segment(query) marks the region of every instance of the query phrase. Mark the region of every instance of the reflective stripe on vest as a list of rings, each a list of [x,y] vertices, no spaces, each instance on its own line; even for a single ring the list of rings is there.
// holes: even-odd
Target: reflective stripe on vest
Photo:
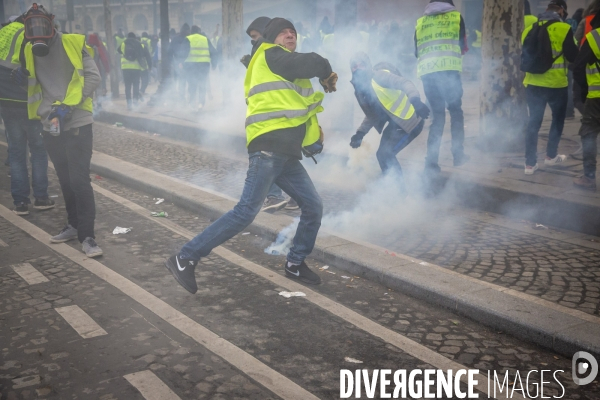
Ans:
[[[316,143],[320,138],[320,131],[316,114],[323,111],[321,104],[324,97],[323,92],[315,92],[309,79],[298,79],[292,82],[288,81],[271,71],[266,61],[265,51],[278,45],[263,43],[255,53],[248,67],[245,79],[245,94],[247,105],[246,124],[247,146],[257,137],[271,131],[295,127],[306,124],[307,129],[302,146],[306,146]]]
[[[418,77],[431,73],[443,71],[462,71],[462,52],[460,46],[460,26],[461,16],[459,12],[454,11],[448,13],[424,16],[417,21],[416,32],[418,60],[417,73]]]
[[[24,25],[18,22],[14,22],[0,29],[0,65],[11,69],[15,68],[15,65],[19,65],[19,54],[24,35]]]
[[[83,50],[86,46],[85,41],[85,36],[77,34],[62,34],[62,43],[66,53],[74,69],[72,78],[67,88],[64,99],[51,99],[54,101],[58,101],[70,106],[90,112],[93,112],[93,103],[90,97],[83,99],[84,74],[83,67]],[[25,48],[25,53],[26,67],[30,75],[28,79],[28,115],[29,119],[41,119],[37,113],[43,97],[42,88],[36,77],[35,68],[35,60],[32,51],[32,46],[29,42]]]
[[[131,61],[129,60],[124,56],[125,52],[126,43],[124,42],[123,42],[120,47],[122,55],[121,60],[121,69],[134,70],[142,70],[142,68],[138,60]]]
[[[563,88],[568,86],[567,72],[568,74],[567,63],[564,57],[563,50],[563,44],[568,33],[571,29],[569,24],[562,22],[555,22],[547,27],[549,36],[551,42],[553,57],[556,58],[551,68],[546,72],[542,74],[536,74],[526,73],[524,81],[525,86],[531,85],[535,86],[551,88]],[[522,44],[527,36],[527,34],[532,30],[533,25],[524,30],[522,37]],[[548,21],[538,21],[538,24],[546,23]]]
[[[187,58],[186,58],[185,62],[211,62],[208,40],[205,36],[196,33],[188,36],[187,37],[190,43],[190,51]]]
[[[416,114],[415,110],[408,97],[403,91],[394,89],[385,88],[376,83],[375,80],[372,80],[372,86],[377,97],[389,117],[401,128],[407,133],[411,133],[421,121],[421,118]]]
[[[586,72],[588,87],[588,93],[587,98],[600,98],[600,71],[599,64],[597,61],[596,63],[587,65]],[[596,58],[600,60],[600,29],[592,30],[592,31],[586,35],[586,39],[588,42],[591,49],[596,57]]]

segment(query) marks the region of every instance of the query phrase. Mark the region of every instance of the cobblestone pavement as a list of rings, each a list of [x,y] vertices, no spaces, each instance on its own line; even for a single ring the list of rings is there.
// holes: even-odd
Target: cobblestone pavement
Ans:
[[[454,205],[443,197],[436,199],[414,199],[405,205],[392,198],[372,210],[369,206],[372,194],[365,192],[364,187],[351,190],[341,187],[345,182],[320,181],[319,171],[309,166],[325,205],[324,227],[354,238],[362,240],[466,274],[470,276],[530,294],[596,315],[600,313],[600,249],[595,242],[582,240],[582,245],[572,244],[561,239],[570,233],[556,229],[545,229],[539,234],[532,230],[526,231],[508,228],[497,222],[505,218],[471,210],[466,210]],[[190,144],[161,139],[102,124],[96,124],[95,149],[110,155],[185,181],[215,190],[236,198],[240,196],[248,160],[212,152]],[[531,222],[521,221],[524,228],[536,224]],[[379,190],[379,197],[386,198],[385,191]],[[290,216],[299,212],[288,212]]]
[[[109,284],[38,242],[0,217],[0,237],[9,247],[0,249],[0,351],[0,391],[3,399],[55,398],[134,399],[143,397],[121,377],[132,372],[150,369],[181,398],[240,399],[268,399],[277,397]],[[431,366],[303,299],[285,299],[276,294],[282,289],[239,266],[212,255],[204,260],[196,273],[200,291],[193,297],[179,287],[163,266],[164,259],[185,243],[184,238],[97,193],[97,240],[105,252],[100,262],[321,398],[339,398],[339,368],[356,368],[343,360],[347,356],[363,361],[359,368],[415,369]],[[571,360],[494,330],[487,329],[468,319],[401,294],[366,280],[343,276],[344,272],[332,268],[319,272],[324,282],[316,291],[386,327],[470,368],[509,372],[512,380],[517,370],[524,376],[531,370],[563,370],[557,374],[568,399],[600,399],[600,388],[597,382],[580,389],[571,380]],[[156,206],[151,196],[125,187],[116,182],[91,176],[95,183],[150,210],[168,211],[170,220],[191,231],[201,231],[211,222],[207,218],[167,203]],[[284,258],[263,253],[269,242],[257,236],[240,234],[225,244],[228,249],[279,274]],[[77,304],[109,334],[83,340],[53,309]],[[66,216],[62,199],[59,195],[56,208],[45,212],[33,212],[24,218],[49,233],[56,232],[64,223]],[[49,282],[28,286],[9,266],[26,261],[45,275]],[[0,204],[11,207],[6,168],[0,166]],[[544,396],[561,396],[562,388],[552,379],[545,386]],[[55,175],[50,173],[50,191],[52,195],[60,193]],[[132,227],[132,231],[124,235],[112,235],[114,226]],[[310,258],[307,262],[317,268],[318,262]]]

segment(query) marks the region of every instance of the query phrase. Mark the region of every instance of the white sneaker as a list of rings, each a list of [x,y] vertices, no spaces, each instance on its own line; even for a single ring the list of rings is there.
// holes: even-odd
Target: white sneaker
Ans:
[[[568,156],[559,154],[555,158],[551,159],[546,158],[544,162],[544,165],[548,166],[552,166],[563,163],[567,158],[567,157]]]
[[[534,172],[540,168],[536,162],[536,165],[532,167],[533,166],[529,166],[525,165],[525,167],[524,171],[525,175],[533,175]]]

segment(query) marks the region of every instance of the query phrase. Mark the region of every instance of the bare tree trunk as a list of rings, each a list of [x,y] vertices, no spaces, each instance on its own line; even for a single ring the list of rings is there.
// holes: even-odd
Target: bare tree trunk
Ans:
[[[82,30],[84,33],[84,35],[87,35],[88,31],[86,21],[87,10],[86,3],[84,0],[82,3],[82,18],[81,16],[82,22]]]
[[[169,15],[168,0],[160,0],[160,24],[161,60],[161,86],[163,86],[163,81],[168,80],[170,73],[170,61],[168,58],[168,51],[170,39],[169,36],[170,25],[169,22]]]
[[[223,61],[227,64],[233,61],[237,61],[242,55],[242,46],[244,29],[243,24],[243,0],[222,0],[222,23]]]
[[[119,84],[117,60],[117,53],[115,47],[115,41],[113,35],[112,24],[112,20],[110,8],[110,0],[104,0],[104,13],[105,23],[106,41],[109,59],[110,61],[110,76],[111,94],[112,98],[119,98]]]
[[[482,36],[482,65],[480,99],[480,133],[484,143],[491,145],[485,147],[496,148],[510,145],[522,140],[527,119],[524,88],[522,83],[524,74],[520,71],[521,57],[521,37],[524,25],[524,0],[484,0]]]
[[[179,0],[179,25],[181,26],[186,22],[185,19],[185,15],[184,0]]]
[[[126,6],[126,0],[121,0],[121,13],[123,17],[123,29],[125,36],[127,35],[128,31],[127,17]]]

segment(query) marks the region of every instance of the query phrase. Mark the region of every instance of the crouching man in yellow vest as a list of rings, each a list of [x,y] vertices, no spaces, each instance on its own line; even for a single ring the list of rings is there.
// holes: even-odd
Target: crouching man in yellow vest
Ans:
[[[82,244],[83,250],[88,257],[96,257],[102,255],[102,251],[95,241],[94,229],[95,215],[95,203],[93,190],[90,181],[90,166],[93,143],[92,125],[93,121],[92,95],[101,81],[98,69],[85,43],[85,36],[76,34],[63,34],[55,30],[53,24],[53,16],[35,3],[25,15],[25,38],[27,42],[24,49],[25,69],[21,66],[13,71],[13,78],[18,83],[27,83],[28,115],[30,119],[41,120],[43,127],[44,144],[57,174],[63,194],[68,220],[67,225],[56,235],[49,239],[53,243],[62,243],[77,238]]]
[[[376,155],[383,173],[396,173],[400,179],[399,185],[404,189],[404,183],[402,179],[402,170],[396,155],[415,139],[422,132],[425,120],[429,117],[430,109],[421,101],[419,92],[412,82],[401,76],[400,72],[392,65],[384,62],[372,67],[371,62],[367,54],[362,51],[353,56],[350,62],[352,73],[352,83],[355,89],[355,96],[365,115],[363,122],[351,139],[350,146],[355,149],[360,146],[365,135],[374,127],[382,136]]]
[[[301,54],[295,52],[297,35],[292,22],[282,18],[273,18],[265,29],[263,37],[255,43],[245,80],[245,94],[248,105],[246,123],[247,144],[249,155],[249,167],[241,199],[235,207],[186,244],[179,253],[166,260],[166,266],[181,285],[191,293],[196,293],[197,287],[194,272],[200,259],[209,255],[212,250],[245,229],[258,214],[272,184],[276,183],[298,203],[302,211],[299,224],[284,266],[286,276],[310,284],[320,284],[321,278],[309,269],[304,260],[312,252],[321,221],[323,207],[322,202],[309,176],[300,162],[303,153],[309,157],[323,149],[323,140],[316,113],[322,112],[323,92],[314,92],[309,78],[318,77],[327,93],[335,91],[337,78],[328,61],[315,53]]]

